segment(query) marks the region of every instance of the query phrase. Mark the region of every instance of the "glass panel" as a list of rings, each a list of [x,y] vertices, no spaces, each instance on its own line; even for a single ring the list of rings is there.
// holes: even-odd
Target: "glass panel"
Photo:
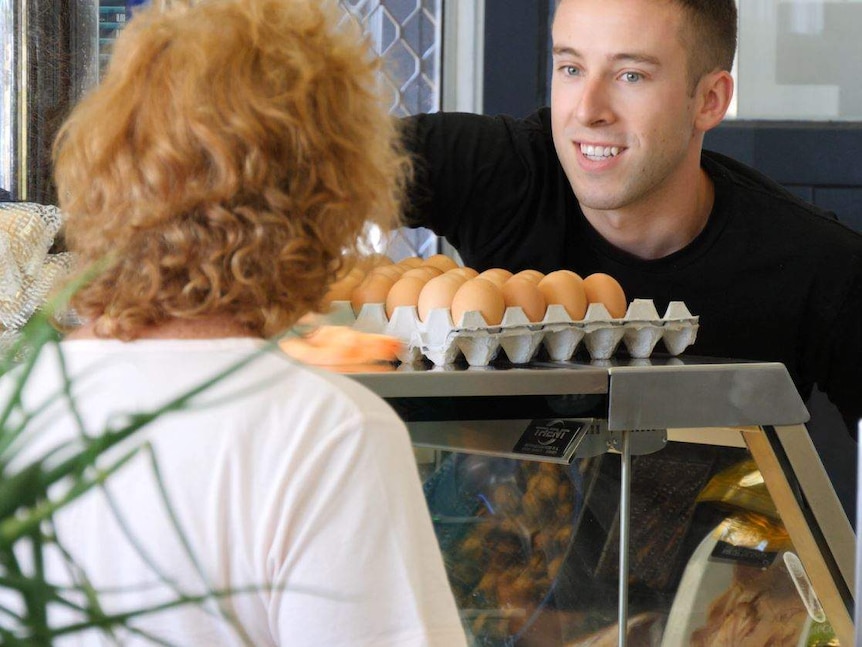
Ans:
[[[371,37],[377,51],[385,60],[384,82],[392,94],[390,105],[391,113],[400,116],[436,110],[440,104],[440,89],[439,66],[441,46],[441,0],[340,0],[342,6],[362,23]]]
[[[642,602],[640,610],[633,609],[631,624],[636,624],[637,614],[657,614],[665,619],[661,647],[737,645],[831,645],[838,644],[815,595],[808,595],[810,587],[792,542],[766,489],[764,477],[746,449],[671,442],[663,452],[636,458],[634,471],[632,524],[632,564],[630,596]]]
[[[449,576],[465,622],[480,646],[579,647],[617,644],[620,474],[620,456],[612,454],[577,461],[566,466],[457,453],[439,453],[433,462],[421,463],[425,490]],[[733,645],[838,645],[765,486],[763,477],[745,448],[670,442],[663,451],[633,457],[630,536],[628,645],[673,647]]]
[[[119,32],[126,22],[129,16],[125,2],[118,2],[114,0],[100,0],[98,20],[99,24],[98,49],[99,53],[98,57],[100,73],[103,73],[107,65],[110,55],[109,51]]]
[[[857,34],[862,18],[862,0],[747,0],[739,3],[739,46],[737,64],[737,96],[736,117],[746,119],[817,120],[862,120],[862,87],[858,82],[858,71],[862,65],[862,45]]]
[[[371,37],[377,52],[382,55],[385,65],[382,81],[391,95],[389,103],[391,113],[397,116],[436,111],[440,108],[441,89],[440,66],[442,43],[442,0],[339,0],[342,6],[361,22]],[[427,257],[437,252],[439,245],[437,236],[427,229],[399,229],[387,239],[379,238],[375,243],[375,250],[385,253],[395,260],[411,256]]]
[[[465,624],[479,646],[499,646],[513,644],[562,645],[574,636],[573,630],[613,622],[616,612],[616,586],[597,576],[590,566],[605,546],[612,520],[600,512],[613,511],[607,500],[619,501],[618,484],[601,478],[604,456],[577,460],[570,466],[456,453],[446,455],[424,483],[425,491],[451,583]]]

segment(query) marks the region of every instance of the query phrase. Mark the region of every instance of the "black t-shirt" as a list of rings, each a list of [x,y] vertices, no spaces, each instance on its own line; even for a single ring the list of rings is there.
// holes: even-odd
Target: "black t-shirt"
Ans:
[[[839,408],[851,429],[862,415],[862,236],[837,222],[831,215],[803,202],[761,174],[725,156],[705,151],[701,162],[715,184],[715,203],[706,227],[688,246],[664,258],[643,261],[607,243],[585,219],[554,151],[548,108],[523,120],[454,113],[415,116],[404,121],[406,143],[416,157],[416,178],[411,189],[408,219],[412,226],[426,226],[447,239],[459,252],[466,264],[479,270],[500,266],[515,271],[531,268],[546,272],[566,267],[584,276],[603,271],[620,280],[628,298],[652,298],[661,314],[670,300],[681,300],[701,319],[697,340],[686,352],[693,355],[783,362],[804,399],[816,383]]]

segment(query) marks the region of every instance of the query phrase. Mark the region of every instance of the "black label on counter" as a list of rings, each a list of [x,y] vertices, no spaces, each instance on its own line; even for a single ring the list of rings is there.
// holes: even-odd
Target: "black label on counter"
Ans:
[[[585,421],[560,419],[539,419],[531,422],[514,447],[513,452],[523,454],[546,457],[562,458],[586,425]]]
[[[766,568],[770,566],[775,559],[777,552],[768,552],[761,550],[737,546],[722,541],[718,541],[711,554],[712,559],[720,561],[728,561],[761,568]]]

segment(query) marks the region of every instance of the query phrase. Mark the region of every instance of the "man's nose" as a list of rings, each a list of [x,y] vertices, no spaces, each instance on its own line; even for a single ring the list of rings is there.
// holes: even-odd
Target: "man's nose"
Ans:
[[[583,125],[590,126],[601,125],[613,121],[613,113],[609,88],[606,81],[600,78],[584,79],[578,102],[576,113],[577,118]]]

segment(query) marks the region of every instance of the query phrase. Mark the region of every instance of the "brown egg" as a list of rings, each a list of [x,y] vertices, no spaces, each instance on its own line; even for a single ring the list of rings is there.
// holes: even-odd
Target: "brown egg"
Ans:
[[[357,266],[368,272],[377,267],[393,265],[393,260],[384,254],[376,253],[360,256],[357,262]]]
[[[446,272],[444,273],[449,274],[456,274],[462,276],[467,279],[477,278],[478,273],[475,269],[468,267],[460,267]]]
[[[537,270],[527,269],[516,273],[514,276],[527,279],[536,284],[544,278],[545,274]]]
[[[423,259],[419,257],[407,257],[398,262],[397,265],[408,268],[408,269],[412,268],[419,267],[423,264]]]
[[[364,278],[366,274],[366,270],[359,266],[353,266],[346,274],[346,278],[352,278],[357,280],[361,282]]]
[[[457,268],[458,266],[457,262],[453,259],[443,254],[435,254],[425,259],[424,265],[435,267],[443,272]]]
[[[627,307],[627,300],[622,286],[610,275],[602,273],[595,273],[586,277],[583,282],[588,303],[602,303],[613,318],[624,318]]]
[[[452,299],[451,312],[455,325],[459,325],[464,313],[470,311],[480,311],[487,324],[492,326],[497,325],[501,322],[505,309],[505,304],[501,290],[492,282],[478,277],[465,281],[459,288]]]
[[[351,299],[353,290],[359,285],[362,279],[361,274],[348,273],[348,275],[332,283],[323,299],[327,305],[334,301],[350,301]]]
[[[364,269],[359,266],[358,257],[351,255],[344,255],[339,259],[340,263],[340,266],[336,273],[336,281],[340,281],[346,277],[352,272],[364,275]]]
[[[536,284],[526,278],[517,276],[510,277],[503,285],[502,292],[506,307],[521,307],[528,319],[532,322],[539,322],[544,318],[547,304],[544,296]]]
[[[369,274],[379,274],[387,276],[393,279],[394,281],[401,277],[406,270],[405,268],[394,264],[384,265],[378,266],[370,270]]]
[[[443,274],[429,280],[422,289],[419,296],[418,305],[418,313],[420,320],[426,321],[430,310],[437,308],[450,308],[455,294],[460,287],[467,279],[457,275]]]
[[[447,272],[444,272],[441,276],[445,277],[451,280],[455,281],[460,285],[469,280],[477,277],[471,276],[465,273],[458,273],[451,271]]]
[[[354,313],[358,315],[363,305],[367,303],[385,303],[388,293],[395,281],[396,280],[383,274],[369,274],[361,283],[354,288],[351,294],[351,303]]]
[[[587,301],[582,278],[577,274],[568,270],[558,270],[548,274],[539,282],[538,286],[545,298],[548,305],[558,304],[563,306],[570,317],[576,321],[582,320],[586,311]]]
[[[432,266],[419,266],[421,267],[412,268],[405,271],[402,275],[402,277],[408,277],[413,276],[424,279],[426,281],[442,274],[441,270]]]
[[[478,274],[478,278],[482,278],[491,281],[500,288],[512,275],[510,271],[500,268],[493,268],[484,271]]]
[[[365,270],[356,265],[355,259],[345,257],[343,264],[336,274],[335,280],[331,285],[345,281],[358,283],[362,281],[365,275]]]
[[[419,295],[422,289],[427,281],[417,277],[402,277],[395,282],[390,289],[386,299],[386,311],[387,317],[391,318],[396,307],[405,306],[417,306]]]

